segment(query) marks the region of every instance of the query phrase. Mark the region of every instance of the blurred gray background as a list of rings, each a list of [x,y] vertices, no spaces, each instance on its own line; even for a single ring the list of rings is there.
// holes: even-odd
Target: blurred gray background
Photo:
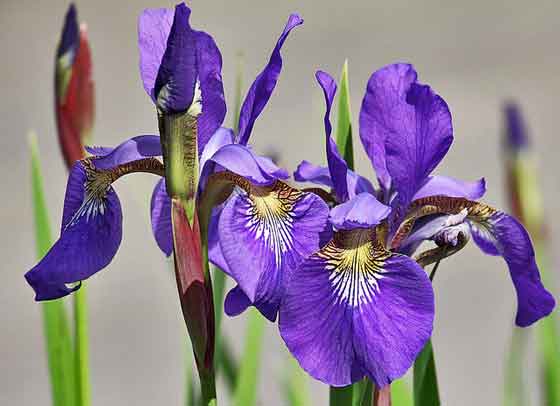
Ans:
[[[558,181],[558,96],[560,92],[559,3],[555,1],[387,1],[191,1],[193,26],[213,34],[223,54],[223,75],[228,103],[232,103],[236,52],[244,51],[246,87],[264,65],[289,13],[297,10],[306,23],[292,33],[284,48],[284,68],[273,98],[255,126],[252,141],[261,152],[276,151],[281,155],[283,165],[292,171],[301,159],[324,163],[323,101],[312,74],[320,67],[338,77],[344,58],[348,58],[355,130],[361,100],[369,74],[383,65],[397,61],[413,61],[423,82],[431,84],[448,103],[454,116],[455,144],[436,172],[465,179],[486,177],[489,189],[485,201],[505,208],[503,167],[500,159],[501,105],[505,98],[514,97],[522,104],[532,132],[540,169],[553,247],[558,245],[560,230],[555,212],[560,209]],[[54,226],[59,224],[67,174],[57,146],[53,110],[53,58],[68,2],[58,0],[40,1],[0,0],[0,130],[0,175],[2,190],[0,249],[0,405],[48,405],[50,400],[40,310],[22,276],[35,262],[27,132],[34,128],[38,134],[47,186],[47,200]],[[116,185],[124,208],[124,238],[120,251],[110,266],[89,281],[91,349],[91,375],[94,405],[181,405],[183,400],[185,330],[170,269],[152,240],[149,219],[149,198],[155,179],[149,175],[123,179]],[[434,341],[444,405],[500,405],[505,357],[515,309],[513,289],[504,263],[469,246],[463,253],[445,262],[435,280],[437,312]],[[157,132],[155,111],[141,84],[138,71],[136,20],[143,7],[173,6],[168,1],[83,1],[77,1],[80,20],[87,22],[93,55],[97,102],[95,144],[115,145],[128,136]],[[280,389],[289,358],[274,325],[268,325],[258,400],[263,406],[284,404]],[[224,319],[225,329],[237,352],[243,345],[245,316]],[[358,170],[368,177],[374,174],[357,138],[355,142]],[[326,404],[327,387],[312,382],[313,404]],[[552,264],[558,264],[558,253],[553,249]],[[533,365],[527,364],[528,375],[535,372]],[[221,404],[229,404],[221,391]]]

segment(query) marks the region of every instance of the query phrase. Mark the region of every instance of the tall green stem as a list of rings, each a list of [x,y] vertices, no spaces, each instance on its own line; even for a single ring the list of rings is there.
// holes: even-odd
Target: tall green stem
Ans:
[[[82,282],[81,288],[75,292],[73,299],[74,310],[75,338],[75,360],[76,382],[78,406],[90,406],[91,402],[91,391],[89,379],[89,354],[88,331],[87,296],[86,285]]]

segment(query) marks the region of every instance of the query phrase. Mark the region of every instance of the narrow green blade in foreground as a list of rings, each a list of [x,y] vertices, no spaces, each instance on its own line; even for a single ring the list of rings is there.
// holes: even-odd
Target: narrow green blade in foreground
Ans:
[[[353,393],[353,385],[349,385],[342,387],[335,387],[331,386],[329,392],[329,406],[345,406],[352,405]]]
[[[262,345],[262,338],[265,328],[265,319],[260,314],[256,308],[252,307],[246,311],[248,318],[248,322],[246,330],[246,337],[245,346],[241,361],[239,365],[239,370],[236,389],[234,395],[233,405],[254,406],[256,403],[260,362]]]
[[[90,406],[91,402],[89,374],[89,357],[87,304],[86,287],[83,281],[81,288],[73,294],[74,308],[74,327],[75,363],[77,402],[77,406]]]
[[[73,349],[67,315],[63,300],[59,300],[42,303],[44,331],[47,350],[47,355],[53,402],[53,406],[66,406],[75,404],[76,397],[74,381]],[[51,230],[48,213],[45,201],[43,183],[39,158],[37,139],[32,133],[29,138],[29,144],[31,155],[31,172],[33,207],[35,227],[36,249],[37,257],[42,258],[52,245]]]
[[[414,364],[413,388],[414,400],[414,406],[440,406],[440,402],[437,378],[433,350],[431,340],[429,340],[417,358]]]
[[[340,152],[345,160],[349,168],[353,170],[354,166],[352,131],[349,87],[348,76],[348,62],[346,60],[343,66],[339,88],[338,103],[338,112],[337,123],[336,142]]]

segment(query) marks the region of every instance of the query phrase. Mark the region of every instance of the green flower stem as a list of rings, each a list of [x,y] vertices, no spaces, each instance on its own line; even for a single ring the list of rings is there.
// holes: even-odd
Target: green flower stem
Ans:
[[[91,391],[89,377],[89,365],[88,322],[87,299],[86,285],[82,282],[81,288],[74,293],[73,302],[74,307],[75,349],[74,353],[75,359],[76,386],[78,402],[76,403],[80,406],[90,406],[91,402]]]

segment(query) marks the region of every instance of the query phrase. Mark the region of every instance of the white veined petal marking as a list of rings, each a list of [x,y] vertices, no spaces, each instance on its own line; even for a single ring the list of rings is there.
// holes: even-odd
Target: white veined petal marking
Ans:
[[[356,229],[348,231],[340,231],[336,233],[334,238],[321,250],[316,255],[326,262],[326,269],[329,273],[329,280],[333,288],[334,294],[339,301],[354,307],[370,302],[380,291],[379,279],[383,278],[384,268],[384,263],[391,255],[376,238],[375,231],[371,229]]]
[[[245,225],[255,239],[263,241],[265,246],[273,253],[276,267],[282,266],[282,259],[285,253],[293,249],[293,227],[294,219],[292,210],[298,199],[302,196],[301,192],[279,181],[271,188],[264,188],[252,187],[249,194],[247,195],[245,213],[247,219]]]

